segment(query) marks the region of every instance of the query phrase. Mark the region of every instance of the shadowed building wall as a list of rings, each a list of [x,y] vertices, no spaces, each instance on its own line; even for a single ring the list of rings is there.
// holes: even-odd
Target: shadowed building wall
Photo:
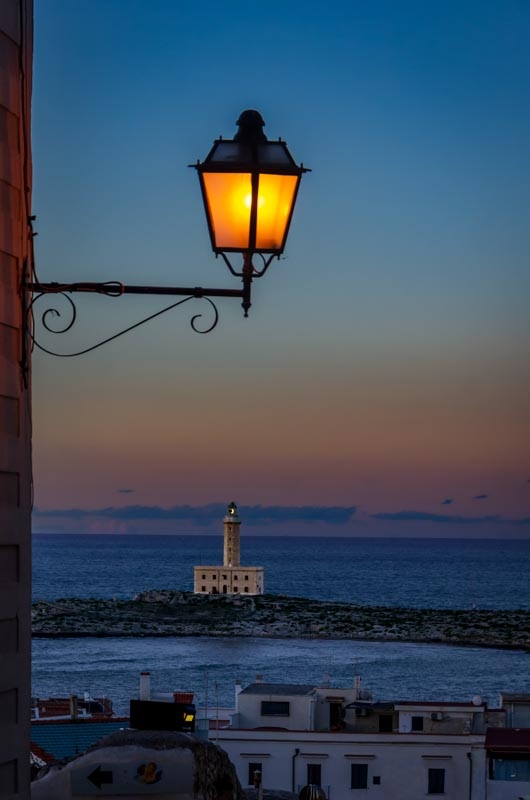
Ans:
[[[30,115],[33,21],[33,0],[1,0],[0,5],[0,797],[19,800],[29,798],[29,741],[31,654],[30,610],[31,606],[31,449],[29,363],[25,355],[23,336],[24,315],[21,284],[29,263],[30,239],[28,225],[31,189]]]

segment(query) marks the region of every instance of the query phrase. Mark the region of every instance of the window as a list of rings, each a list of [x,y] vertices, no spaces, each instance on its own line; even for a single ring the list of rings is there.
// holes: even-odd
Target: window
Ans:
[[[290,703],[287,701],[261,701],[261,716],[290,716]]]
[[[254,772],[260,772],[262,776],[262,764],[257,762],[250,762],[248,765],[248,786],[254,786],[254,781],[255,779]]]
[[[381,783],[381,777],[379,776],[373,776],[373,784],[376,785],[380,785]]]
[[[530,760],[522,757],[521,759],[513,760],[509,758],[505,759],[500,759],[490,760],[490,779],[494,780],[530,782]]]
[[[203,592],[206,592],[206,586],[203,585],[201,588],[202,593]]]
[[[379,716],[379,732],[392,732],[393,728],[393,716],[390,714],[383,714]]]
[[[245,581],[248,581],[249,580],[249,576],[247,575],[244,576]]]
[[[238,580],[238,576],[236,575],[234,575],[234,580],[236,581]]]
[[[321,764],[313,763],[307,763],[307,784],[313,784],[319,786],[321,785]]]
[[[368,786],[368,764],[351,764],[351,789],[366,789]]]
[[[424,729],[423,721],[423,717],[419,716],[412,716],[411,721],[411,732],[422,732]]]
[[[234,586],[234,591],[237,592],[238,592],[238,586],[236,586],[238,585]]]
[[[213,574],[212,579],[215,580],[217,579],[217,575],[215,574]]]
[[[443,794],[445,790],[445,769],[435,768],[429,768],[428,773],[428,794]]]
[[[247,593],[248,593],[248,587],[245,586],[244,588],[244,592]]]
[[[226,580],[227,579],[227,575],[225,574],[223,574],[222,577],[223,580]]]
[[[206,579],[206,575],[204,574],[202,574],[202,579],[204,580]]]

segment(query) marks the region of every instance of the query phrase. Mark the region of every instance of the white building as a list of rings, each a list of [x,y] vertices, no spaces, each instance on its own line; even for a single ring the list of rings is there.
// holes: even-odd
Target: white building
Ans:
[[[211,732],[210,736],[229,754],[244,788],[252,785],[254,772],[260,770],[264,788],[298,792],[302,786],[312,783],[322,786],[329,800],[347,800],[368,795],[373,800],[411,800],[437,795],[452,800],[486,800],[487,771],[485,743],[486,728],[503,725],[504,713],[501,709],[489,709],[478,696],[468,703],[401,702],[373,702],[357,681],[356,686],[349,689],[293,685],[254,683],[237,693],[236,710],[230,727]],[[513,795],[502,795],[503,800],[519,797]],[[492,800],[501,800],[501,795],[490,795]]]
[[[505,694],[500,695],[500,704],[506,713],[505,728],[488,730],[485,744],[487,761],[486,800],[530,800],[530,694]]]
[[[264,594],[264,571],[262,567],[246,566],[241,566],[240,559],[240,531],[241,521],[239,517],[236,504],[232,502],[228,507],[224,520],[224,543],[223,566],[206,566],[200,565],[194,567],[194,594],[246,594],[253,595]]]

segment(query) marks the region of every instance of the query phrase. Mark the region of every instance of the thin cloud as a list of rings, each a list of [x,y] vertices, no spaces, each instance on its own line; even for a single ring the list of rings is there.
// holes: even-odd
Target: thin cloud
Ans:
[[[109,507],[97,509],[58,509],[46,510],[34,509],[34,516],[41,518],[63,518],[78,519],[87,518],[103,518],[117,520],[181,520],[200,525],[208,525],[223,518],[226,512],[226,504],[210,504],[203,506],[190,506],[186,505],[167,508],[156,506],[133,505],[121,507]],[[356,506],[343,507],[339,506],[301,506],[297,507],[281,506],[239,506],[240,517],[247,523],[294,522],[324,522],[329,524],[342,525],[351,521],[356,512]]]
[[[124,494],[129,494],[134,493],[137,491],[135,489],[129,488],[119,488],[118,490],[117,488],[117,493]]]
[[[488,498],[490,496],[487,494],[480,494],[473,496],[473,498],[471,499],[478,500],[483,500]]]
[[[453,499],[451,498],[445,498],[441,503],[441,505],[450,505],[453,503]]]
[[[497,522],[511,522],[498,516],[465,517],[461,515],[447,515],[408,510],[404,510],[399,512],[382,512],[371,515],[373,519],[392,521],[410,521],[431,522],[449,525],[454,524],[470,524],[468,525]]]

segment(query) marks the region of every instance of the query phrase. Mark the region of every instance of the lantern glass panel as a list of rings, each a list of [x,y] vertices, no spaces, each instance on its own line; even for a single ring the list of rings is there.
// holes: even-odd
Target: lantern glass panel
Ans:
[[[259,180],[257,213],[256,250],[274,251],[283,249],[286,232],[289,222],[295,193],[299,177],[295,175],[283,175],[261,174]]]
[[[257,148],[257,161],[261,169],[262,168],[268,167],[273,168],[284,169],[297,168],[284,142],[274,142],[268,141],[265,143],[260,143]]]
[[[252,194],[250,173],[204,173],[202,175],[210,220],[214,247],[218,249],[231,249],[243,251],[249,249],[249,234]]]

